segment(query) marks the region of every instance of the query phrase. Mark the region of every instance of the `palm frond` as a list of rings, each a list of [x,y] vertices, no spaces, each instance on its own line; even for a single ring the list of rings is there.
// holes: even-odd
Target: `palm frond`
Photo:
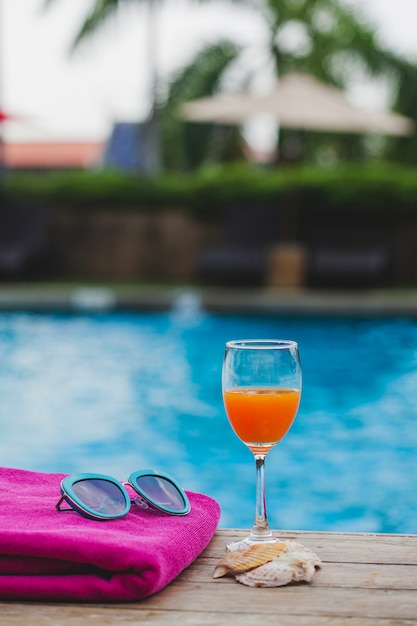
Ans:
[[[79,44],[90,36],[95,32],[106,22],[118,12],[123,4],[132,3],[137,3],[143,0],[94,0],[94,3],[79,31],[76,35],[72,45],[72,50],[74,50]],[[51,7],[58,0],[44,0],[44,8],[47,9]]]
[[[214,44],[208,45],[198,53],[191,63],[182,69],[171,82],[167,104],[171,104],[213,94],[219,89],[219,84],[226,68],[230,66],[233,61],[235,61],[241,51],[241,47],[228,41],[221,41]]]
[[[201,50],[190,64],[181,70],[171,82],[167,96],[160,112],[163,158],[165,166],[171,169],[193,169],[198,167],[210,153],[213,154],[214,146],[218,144],[218,134],[213,124],[190,124],[180,119],[178,115],[178,107],[183,102],[212,94],[219,90],[225,70],[233,63],[240,53],[240,47],[227,41],[223,41],[216,44],[210,45]],[[228,145],[232,141],[236,146],[236,128],[228,136]]]
[[[73,43],[72,48],[74,49],[84,40],[89,37],[92,33],[97,31],[108,19],[115,15],[120,8],[121,5],[128,0],[96,0],[95,3],[77,35]]]

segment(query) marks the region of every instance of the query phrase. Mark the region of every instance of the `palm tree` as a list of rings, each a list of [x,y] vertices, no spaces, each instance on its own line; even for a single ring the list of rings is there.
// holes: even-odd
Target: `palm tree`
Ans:
[[[417,109],[414,98],[410,100],[409,76],[417,69],[380,44],[373,29],[362,16],[352,12],[335,0],[266,0],[263,9],[269,30],[267,46],[274,75],[279,76],[295,70],[303,71],[339,88],[346,88],[357,79],[358,74],[369,77],[385,77],[389,82],[394,95],[398,87],[403,99],[397,101],[396,110],[409,116],[414,107],[414,116],[417,117]],[[169,119],[170,135],[166,134],[167,121],[162,123],[162,146],[169,145],[171,156],[170,160],[164,159],[165,166],[173,167],[173,152],[176,151],[176,165],[197,167],[211,158],[219,158],[218,153],[213,154],[213,146],[218,147],[219,126],[183,123],[176,114],[176,108],[182,102],[220,91],[224,82],[224,76],[236,59],[238,50],[228,60],[218,55],[218,71],[214,72],[214,47],[202,52],[173,80],[165,102],[161,106],[161,117]],[[368,157],[370,153],[367,139],[358,135],[310,132],[302,136],[303,159],[317,158],[318,154],[331,152],[341,159]],[[294,131],[280,130],[280,153],[285,155],[285,145],[294,145]],[[410,147],[413,142],[408,139],[383,141],[382,146],[394,146],[397,154],[404,156],[404,142]],[[232,138],[233,144],[229,154],[236,155],[236,132],[223,128],[223,134]],[[256,75],[263,68],[254,66],[241,79],[247,84],[252,74]],[[417,151],[409,149],[408,155],[416,155]],[[166,141],[173,136],[177,137],[175,142]],[[209,82],[215,74],[217,80]],[[393,150],[386,154],[395,154]]]
[[[198,167],[209,159],[216,162],[224,160],[234,160],[242,156],[240,132],[234,127],[221,127],[206,123],[196,124],[191,124],[181,121],[178,115],[178,107],[185,101],[194,99],[219,91],[224,73],[227,67],[235,61],[241,51],[239,47],[231,43],[221,41],[202,50],[195,58],[191,64],[183,69],[171,83],[166,99],[160,106],[161,136],[161,156],[165,168],[170,169],[190,170]]]
[[[269,44],[271,56],[274,60],[277,75],[293,70],[304,71],[340,88],[345,88],[355,81],[358,71],[362,76],[375,77],[383,77],[388,81],[393,98],[392,102],[397,112],[410,116],[417,120],[417,91],[409,87],[416,84],[416,67],[382,46],[378,40],[374,29],[357,11],[353,12],[344,6],[333,0],[293,0],[286,2],[279,0],[266,0],[271,15],[270,38]],[[332,136],[319,135],[310,133],[310,142],[326,141],[337,142],[344,157],[354,156],[356,158],[364,153],[364,142],[362,137]],[[303,43],[297,51],[286,46],[287,31],[297,25]],[[416,142],[402,139],[385,141],[386,145],[408,145],[410,154],[415,154]],[[413,144],[415,150],[410,150]]]
[[[395,109],[400,113],[417,118],[417,91],[410,89],[410,84],[416,84],[416,68],[380,44],[373,29],[361,15],[354,13],[336,0],[265,0],[264,10],[269,30],[267,45],[275,76],[279,76],[295,70],[305,72],[325,82],[343,89],[354,83],[358,74],[369,77],[386,77],[393,93],[398,93]],[[367,156],[367,144],[363,137],[343,134],[309,132],[303,139],[304,158],[311,158],[318,154],[319,149],[331,148],[342,159]],[[180,88],[185,75],[192,76],[198,67],[200,75],[203,70],[198,57],[192,65],[184,70],[184,74],[172,86],[178,102],[191,99],[189,95],[190,85],[182,93]],[[417,161],[416,143],[408,140],[386,140],[386,146],[395,145],[398,153],[404,156],[404,142],[409,146],[408,155]],[[280,135],[281,153],[294,131],[281,130]],[[172,101],[170,94],[165,102],[168,109]],[[256,75],[258,68],[252,68],[252,73]],[[221,74],[216,83],[221,86]],[[178,126],[184,125],[178,120]],[[225,65],[223,72],[229,68]]]
[[[337,0],[263,0],[262,6],[255,0],[240,0],[241,4],[253,4],[254,9],[263,11],[269,30],[269,37],[267,45],[276,75],[282,75],[294,69],[306,72],[333,85],[346,88],[358,72],[368,76],[387,77],[393,87],[399,86],[400,96],[397,101],[397,110],[406,114],[416,105],[417,93],[410,106],[405,95],[406,81],[415,68],[379,44],[373,29],[362,16],[355,13]],[[216,131],[213,127],[189,128],[175,116],[176,107],[183,101],[220,91],[223,77],[237,58],[239,51],[235,45],[223,42],[199,53],[192,64],[183,70],[172,82],[165,101],[160,103],[157,94],[157,78],[156,69],[150,57],[153,90],[152,97],[153,106],[149,118],[153,131],[153,145],[158,147],[160,132],[164,162],[171,167],[197,165],[202,162],[203,147],[209,146],[209,136]],[[143,0],[94,0],[91,11],[75,38],[73,48],[88,37],[109,19],[115,15],[122,5]],[[361,140],[332,135],[332,143],[336,139],[346,152],[362,150]],[[146,0],[150,8],[150,42],[155,45],[153,29],[157,0]],[[175,151],[171,149],[166,138],[176,136]],[[158,167],[161,153],[158,148],[155,152],[154,169]],[[199,144],[198,157],[190,152]],[[47,7],[57,0],[45,0]],[[319,139],[312,136],[314,147]],[[236,146],[236,132],[232,140]],[[281,140],[285,139],[285,133],[281,133]]]
[[[151,109],[148,115],[148,132],[149,143],[147,147],[148,161],[148,167],[151,172],[157,172],[160,167],[159,126],[157,118],[158,117],[157,96],[157,71],[155,63],[156,55],[156,13],[158,0],[133,0],[137,2],[146,2],[149,9],[148,40],[149,44],[148,64],[151,83]],[[91,36],[118,13],[123,5],[131,4],[132,0],[95,0],[87,17],[76,35],[72,44],[72,50],[75,50],[80,44]],[[55,0],[44,0],[46,9],[57,1]]]
[[[91,36],[118,13],[123,5],[127,5],[133,2],[140,3],[146,3],[149,9],[148,38],[149,46],[148,60],[151,88],[151,110],[149,111],[147,123],[148,129],[147,157],[149,172],[156,173],[162,167],[162,153],[164,149],[161,145],[160,128],[162,124],[169,129],[170,125],[169,119],[171,107],[168,107],[167,120],[163,123],[160,119],[160,103],[158,93],[158,74],[155,62],[157,45],[156,25],[157,17],[157,11],[160,0],[93,0],[93,5],[87,17],[76,35],[72,44],[72,50],[76,49],[79,45]],[[206,66],[213,65],[213,60],[217,59],[217,68],[209,71],[210,76],[203,79],[198,90],[189,90],[189,97],[197,97],[206,93],[210,93],[209,85],[217,83],[215,75],[220,73],[236,54],[232,50],[233,44],[217,45],[211,50],[205,51],[196,61],[207,60]],[[44,0],[46,9],[57,1],[55,0]],[[176,102],[175,88],[174,93],[168,97],[169,102]],[[229,0],[233,2],[238,2],[243,4],[252,0]],[[169,154],[169,150],[165,149],[165,153]],[[181,87],[177,90],[181,94]],[[192,136],[195,131],[191,131]]]

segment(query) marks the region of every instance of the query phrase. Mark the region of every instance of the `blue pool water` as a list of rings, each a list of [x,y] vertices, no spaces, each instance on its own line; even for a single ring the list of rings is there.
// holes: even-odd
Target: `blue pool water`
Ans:
[[[303,394],[299,414],[290,432],[267,459],[268,514],[273,528],[413,533],[417,532],[417,321],[406,319],[362,319],[304,318],[222,315],[187,310],[164,313],[41,314],[0,313],[0,464],[42,471],[100,471],[124,479],[131,470],[149,467],[169,471],[188,489],[206,492],[218,500],[222,508],[221,526],[251,527],[254,513],[254,462],[251,454],[231,431],[224,413],[221,395],[221,368],[225,341],[234,338],[290,338],[299,342],[304,376]]]

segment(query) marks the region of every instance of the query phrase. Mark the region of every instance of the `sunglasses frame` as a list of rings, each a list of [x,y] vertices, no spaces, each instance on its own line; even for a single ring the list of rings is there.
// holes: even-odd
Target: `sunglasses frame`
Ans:
[[[163,472],[158,472],[148,469],[143,470],[139,470],[130,474],[127,482],[123,483],[111,476],[95,473],[81,473],[68,476],[62,480],[60,486],[61,496],[56,506],[57,511],[65,511],[74,510],[86,518],[101,521],[118,519],[126,516],[130,510],[132,502],[143,508],[140,503],[130,497],[124,485],[127,484],[138,494],[139,501],[145,502],[145,508],[149,506],[167,514],[178,516],[182,516],[188,514],[191,509],[191,506],[187,496],[184,491],[173,477],[167,473]],[[93,479],[106,481],[116,486],[120,491],[123,497],[125,505],[122,512],[114,514],[99,513],[84,503],[75,493],[73,487],[77,483],[83,481]],[[151,476],[157,478],[162,478],[172,484],[181,496],[184,504],[183,508],[179,510],[162,506],[136,484],[137,479],[145,476]],[[61,507],[63,500],[72,508],[66,509]]]
[[[145,470],[139,470],[129,474],[128,483],[140,497],[144,501],[150,506],[158,510],[172,515],[181,516],[188,514],[191,508],[191,506],[188,498],[184,491],[173,477],[169,473],[147,469]],[[136,480],[145,476],[151,476],[157,478],[161,478],[173,485],[176,490],[180,494],[184,504],[183,508],[179,510],[160,505],[157,501],[154,500],[136,484]]]

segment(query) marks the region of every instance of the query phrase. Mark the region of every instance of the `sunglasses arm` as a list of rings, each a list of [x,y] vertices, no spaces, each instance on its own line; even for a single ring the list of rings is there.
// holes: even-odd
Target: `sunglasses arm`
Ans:
[[[57,511],[64,512],[68,511],[72,511],[74,510],[70,507],[65,507],[67,508],[62,507],[62,503],[64,502],[64,496],[61,496],[61,497],[57,503],[55,508],[56,508]]]

